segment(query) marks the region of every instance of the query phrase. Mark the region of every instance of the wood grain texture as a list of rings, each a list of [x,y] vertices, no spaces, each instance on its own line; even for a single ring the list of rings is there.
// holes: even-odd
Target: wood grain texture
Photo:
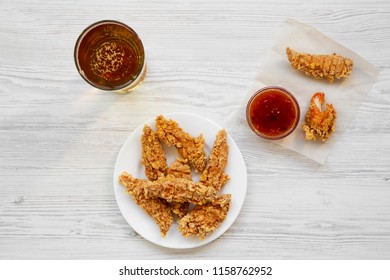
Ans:
[[[390,259],[390,1],[381,1],[321,1],[257,1],[253,0],[207,1],[105,1],[16,0],[0,2],[0,259],[231,259]],[[161,248],[146,241],[129,227],[117,208],[112,185],[112,174],[117,153],[129,133],[139,125],[157,114],[180,111],[200,114],[222,124],[230,113],[237,109],[287,17],[292,17],[314,26],[337,41],[358,53],[381,70],[377,81],[346,131],[323,166],[274,144],[262,141],[254,141],[242,132],[243,123],[231,127],[229,132],[240,147],[248,169],[248,192],[242,211],[233,226],[215,242],[193,250],[173,250]],[[77,74],[73,60],[73,46],[81,30],[94,21],[110,18],[120,20],[135,28],[144,41],[149,69],[145,83],[136,92],[126,95],[101,92],[90,88]]]

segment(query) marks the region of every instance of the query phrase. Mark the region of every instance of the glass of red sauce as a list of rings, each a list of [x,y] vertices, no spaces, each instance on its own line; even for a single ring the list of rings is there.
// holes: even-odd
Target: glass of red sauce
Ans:
[[[294,131],[298,124],[300,116],[300,111],[298,103],[294,96],[287,90],[278,86],[269,86],[261,89],[254,93],[254,94],[250,99],[247,105],[246,114],[247,121],[251,129],[258,135],[263,138],[271,140],[275,140],[284,138]]]

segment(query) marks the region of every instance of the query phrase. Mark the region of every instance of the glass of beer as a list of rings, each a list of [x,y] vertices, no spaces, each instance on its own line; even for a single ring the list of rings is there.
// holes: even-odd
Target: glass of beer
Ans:
[[[75,63],[78,71],[84,80],[98,89],[126,93],[138,87],[144,80],[146,73],[145,51],[141,40],[135,31],[128,26],[120,22],[111,20],[103,20],[95,23],[86,28],[77,39],[74,52]]]

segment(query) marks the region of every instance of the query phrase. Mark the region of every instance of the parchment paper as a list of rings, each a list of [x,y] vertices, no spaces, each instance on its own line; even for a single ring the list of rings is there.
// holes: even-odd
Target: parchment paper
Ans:
[[[287,148],[295,151],[322,164],[324,163],[333,146],[347,127],[354,116],[358,107],[370,90],[379,72],[377,68],[367,62],[360,56],[331,39],[312,27],[288,18],[279,37],[268,54],[247,95],[237,111],[233,114],[233,118],[239,118],[242,122],[246,119],[245,115],[247,102],[254,92],[265,86],[276,85],[282,86],[294,94],[300,106],[301,115],[299,125],[294,132],[282,140],[274,141]],[[334,52],[338,54],[352,59],[354,64],[352,74],[345,79],[337,80],[332,84],[325,80],[318,80],[306,75],[302,72],[292,68],[285,54],[286,46],[297,51],[316,54],[330,54]],[[315,92],[325,92],[326,103],[332,103],[337,113],[336,132],[325,142],[305,141],[305,135],[301,128],[311,98]],[[252,133],[254,138],[259,138],[250,129],[244,128],[245,133]]]

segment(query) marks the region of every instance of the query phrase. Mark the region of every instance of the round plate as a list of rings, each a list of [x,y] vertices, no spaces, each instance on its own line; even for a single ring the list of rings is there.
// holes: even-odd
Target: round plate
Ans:
[[[182,236],[178,230],[176,220],[165,237],[161,236],[159,228],[152,218],[145,213],[134,201],[123,186],[119,184],[118,179],[121,173],[126,171],[135,177],[147,179],[144,173],[144,167],[141,161],[142,148],[141,147],[141,138],[145,123],[155,130],[155,119],[151,119],[138,127],[131,133],[124,143],[118,155],[115,166],[114,175],[114,189],[117,202],[120,210],[125,219],[132,228],[139,234],[151,242],[164,247],[181,249],[194,248],[208,243],[214,240],[224,233],[233,223],[239,214],[245,198],[247,186],[247,173],[245,164],[242,155],[233,139],[228,135],[229,152],[228,161],[225,171],[231,178],[219,193],[230,193],[232,197],[230,209],[224,222],[212,233],[201,240],[196,236],[187,238]],[[215,123],[203,117],[197,115],[185,113],[163,114],[166,119],[172,119],[178,123],[180,127],[194,137],[202,133],[205,139],[205,149],[207,156],[210,153],[217,133],[222,127]],[[175,159],[178,155],[176,148],[163,146],[166,152],[167,161],[169,166]],[[193,181],[199,180],[199,174],[193,173]]]

